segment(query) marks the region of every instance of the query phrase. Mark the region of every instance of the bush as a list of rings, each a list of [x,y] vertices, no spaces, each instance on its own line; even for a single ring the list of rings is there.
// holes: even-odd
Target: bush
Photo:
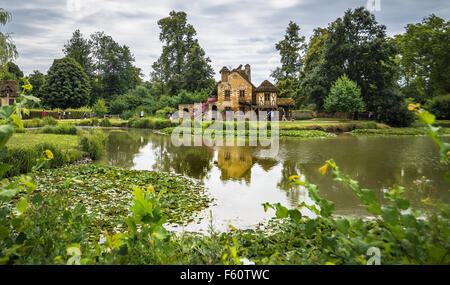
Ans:
[[[293,117],[296,120],[308,120],[313,118],[312,114],[294,114]]]
[[[131,118],[135,115],[135,111],[131,110],[125,110],[127,111],[123,111],[122,115],[121,113],[121,118],[125,120],[127,120]]]
[[[150,118],[146,117],[148,118],[133,118],[128,121],[128,127],[135,128],[141,128],[156,129],[160,129],[173,126],[176,125],[176,124],[167,119],[154,118]]]
[[[82,154],[80,151],[70,150],[64,150],[56,144],[50,143],[42,143],[40,144],[31,146],[11,147],[6,154],[1,160],[1,162],[11,165],[12,167],[6,174],[6,176],[15,176],[21,173],[27,173],[31,171],[32,167],[36,165],[36,160],[41,157],[44,151],[48,149],[53,153],[54,158],[49,161],[48,167],[56,167],[64,165],[68,163],[74,162],[82,158]]]
[[[438,119],[442,119],[445,120],[450,119],[450,94],[446,94],[448,95],[439,96],[435,97],[424,106],[425,110],[426,109],[435,115]]]
[[[62,110],[57,109],[53,110],[46,110],[46,117],[52,117],[56,119],[59,117],[59,112],[61,111],[62,113],[62,119],[84,119],[84,115],[85,111],[87,115],[90,116],[91,110],[88,108],[81,108],[77,109],[68,109]],[[23,119],[27,119],[42,118],[42,109],[29,109],[29,114],[22,113],[22,115]],[[63,115],[64,113],[65,111],[65,115]]]
[[[109,119],[107,118],[105,118],[101,120],[99,125],[102,127],[111,127],[112,125]]]
[[[50,125],[54,126],[57,125],[57,120],[55,118],[51,117],[45,117],[44,116],[43,121],[45,125]]]
[[[108,111],[106,106],[105,101],[104,99],[99,99],[94,105],[92,108],[92,111],[95,112],[96,116],[96,117],[103,118],[104,116]]]
[[[44,133],[62,134],[66,134],[73,135],[77,134],[77,129],[75,126],[68,124],[59,124],[61,125],[53,126],[47,126],[44,128],[43,128],[41,132]]]
[[[89,132],[81,135],[79,141],[82,151],[86,152],[91,159],[95,160],[99,158],[104,152],[107,139],[107,137],[102,131],[98,130],[95,131],[91,133]]]
[[[176,110],[177,109],[167,106],[162,109],[156,111],[156,113],[155,113],[157,117],[167,118],[169,113],[174,113]]]

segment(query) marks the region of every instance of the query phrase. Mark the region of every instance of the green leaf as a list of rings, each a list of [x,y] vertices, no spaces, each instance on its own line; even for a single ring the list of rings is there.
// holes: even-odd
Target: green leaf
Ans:
[[[361,199],[364,204],[369,205],[375,203],[373,202],[377,202],[377,198],[375,193],[373,190],[367,189],[362,189],[361,192]]]
[[[26,198],[22,198],[17,205],[17,210],[22,214],[24,214],[26,212],[29,205],[29,203]]]
[[[275,213],[277,218],[287,218],[288,216],[288,209],[286,207],[279,205],[281,204],[276,204],[276,213]]]
[[[392,225],[397,225],[399,221],[399,215],[400,217],[398,210],[392,207],[387,207],[382,209],[382,214],[383,220]]]
[[[11,165],[10,165],[3,163],[0,162],[0,178],[3,178],[7,171],[9,171],[11,169]]]
[[[316,230],[317,224],[315,220],[310,219],[305,225],[305,232],[307,235],[311,235],[316,232]]]
[[[9,232],[7,228],[5,226],[1,225],[0,226],[0,240],[4,240],[5,238],[9,237]]]
[[[424,110],[422,113],[418,113],[418,117],[420,118],[423,123],[428,124],[433,124],[435,121],[435,116],[427,111]]]
[[[331,201],[325,199],[321,199],[319,204],[320,208],[320,213],[323,217],[327,217],[331,216],[331,215],[334,211],[334,203]]]
[[[0,201],[8,201],[14,196],[22,189],[18,184],[14,183],[10,183],[10,184],[2,189],[0,189]]]
[[[302,216],[301,212],[296,209],[293,209],[288,211],[288,214],[291,219],[296,222],[299,222],[302,217]]]
[[[410,207],[410,203],[409,200],[402,198],[396,198],[395,201],[396,205],[402,210],[406,210],[407,209]]]
[[[4,125],[0,125],[0,148],[3,148],[6,144],[14,132],[14,128],[12,125],[8,124]]]
[[[335,224],[338,230],[343,233],[347,235],[350,225],[347,219],[341,218],[343,219],[337,219],[335,220]]]

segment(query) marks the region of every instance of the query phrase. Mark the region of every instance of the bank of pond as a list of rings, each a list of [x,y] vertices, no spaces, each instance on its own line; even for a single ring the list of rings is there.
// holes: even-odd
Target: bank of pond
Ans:
[[[175,150],[168,135],[177,127],[167,120],[149,118],[120,122],[105,119],[58,122],[23,122],[30,129],[14,134],[7,145],[9,151],[3,154],[1,161],[11,165],[8,175],[13,181],[19,173],[30,173],[36,184],[26,214],[19,216],[28,227],[19,228],[13,236],[1,236],[2,242],[23,244],[21,249],[0,259],[3,264],[68,264],[75,247],[79,252],[78,264],[366,264],[372,256],[368,248],[378,247],[381,251],[383,264],[449,264],[448,219],[439,219],[441,215],[448,215],[448,192],[429,196],[429,200],[414,197],[394,184],[399,181],[410,187],[417,184],[421,194],[428,195],[427,180],[437,181],[446,169],[439,167],[439,157],[431,152],[417,156],[431,146],[425,128],[392,128],[372,122],[281,122],[279,131],[282,141],[279,153],[280,161],[262,156],[263,149],[243,147],[200,148],[184,146]],[[333,161],[321,166],[331,156],[343,164],[345,170],[371,188],[384,189],[373,193],[359,188],[358,182],[340,175]],[[50,150],[53,156],[44,169],[32,173],[33,166],[45,150]],[[409,146],[414,161],[409,161],[408,155],[395,157],[387,153],[383,164],[378,161],[390,144],[397,154]],[[2,217],[11,217],[21,200],[19,194],[7,207],[0,210]],[[159,134],[140,130],[101,128],[96,126],[125,127],[159,129]],[[380,200],[387,209],[375,215],[365,208],[376,205]],[[380,177],[373,180],[365,180],[370,173],[379,173]],[[425,166],[419,172],[412,168],[416,163]],[[334,171],[332,176],[323,176],[327,168]],[[441,135],[450,134],[449,128],[441,128]],[[348,208],[341,207],[349,201],[356,206]],[[203,123],[202,133],[212,125]],[[411,180],[421,172],[423,179]],[[433,184],[438,188],[445,188],[445,184]],[[385,175],[380,165],[390,173]],[[318,184],[304,184],[307,180]],[[252,212],[262,213],[252,217]],[[232,129],[238,130],[236,122]],[[411,137],[407,141],[400,137]]]

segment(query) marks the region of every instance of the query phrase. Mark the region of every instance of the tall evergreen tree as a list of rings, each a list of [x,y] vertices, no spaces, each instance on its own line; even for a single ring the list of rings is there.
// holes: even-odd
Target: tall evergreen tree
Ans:
[[[84,38],[79,29],[78,29],[73,32],[72,38],[64,45],[63,53],[64,51],[65,56],[70,57],[76,60],[84,69],[87,74],[91,75],[93,71],[93,65],[91,55],[91,44],[88,39]]]
[[[306,47],[305,42],[305,36],[299,37],[300,27],[294,22],[290,21],[285,34],[284,39],[275,44],[275,48],[279,51],[281,58],[281,62],[282,66],[273,71],[271,76],[278,81],[282,79],[288,78],[293,79],[298,77],[299,72],[303,65],[303,53]]]
[[[158,24],[161,30],[159,38],[163,45],[161,56],[152,66],[153,71],[151,75],[153,82],[161,82],[165,85],[166,93],[173,95],[177,94],[180,89],[184,87],[191,89],[202,87],[204,83],[212,78],[211,67],[209,64],[210,60],[205,55],[198,42],[195,38],[196,32],[193,26],[187,23],[187,16],[185,12],[179,12],[171,11],[168,17],[159,20]],[[200,69],[198,72],[193,70],[193,65]]]

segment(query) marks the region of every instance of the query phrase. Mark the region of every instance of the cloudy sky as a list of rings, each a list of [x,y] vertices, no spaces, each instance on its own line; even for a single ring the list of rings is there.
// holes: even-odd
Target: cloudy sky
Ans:
[[[118,42],[129,46],[135,57],[137,66],[141,68],[147,80],[153,63],[159,57],[161,50],[157,20],[166,17],[171,10],[184,11],[188,14],[188,20],[196,29],[200,43],[210,58],[218,80],[218,72],[222,66],[234,66],[249,63],[252,68],[252,80],[256,85],[269,77],[271,71],[279,65],[279,56],[274,47],[275,43],[281,39],[290,20],[295,21],[301,28],[301,34],[309,38],[314,27],[325,27],[337,18],[342,16],[346,9],[367,6],[368,2],[379,1],[379,6],[375,5],[374,13],[378,21],[387,26],[388,35],[404,32],[405,24],[419,22],[424,17],[432,13],[448,20],[450,16],[450,6],[447,0],[327,0],[252,0],[135,0],[0,0],[0,6],[13,14],[12,22],[2,28],[2,32],[11,32],[20,55],[16,61],[26,75],[36,69],[46,73],[54,58],[61,58],[63,46],[71,36],[74,29],[80,29],[85,37],[96,31],[104,31]]]

